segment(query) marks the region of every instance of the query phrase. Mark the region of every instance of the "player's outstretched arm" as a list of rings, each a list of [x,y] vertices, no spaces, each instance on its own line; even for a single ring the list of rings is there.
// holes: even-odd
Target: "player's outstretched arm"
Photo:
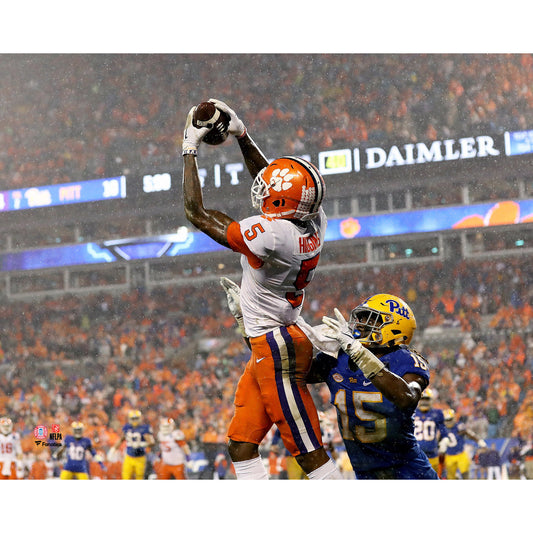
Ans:
[[[214,210],[209,210],[204,207],[202,191],[198,173],[197,158],[198,146],[207,132],[208,128],[197,128],[192,125],[192,118],[195,107],[192,107],[187,117],[182,147],[182,151],[184,160],[183,181],[184,209],[188,220],[201,231],[223,246],[229,247],[227,239],[227,229],[233,219],[224,213]]]
[[[247,133],[242,137],[238,138],[238,143],[244,158],[245,163],[252,178],[255,178],[259,172],[269,164],[268,161],[251,137]]]
[[[62,457],[65,451],[65,446],[62,444],[55,453],[52,454],[53,459],[60,460]]]
[[[203,203],[203,197],[198,174],[198,170],[196,156],[192,155],[184,155],[183,187],[184,203],[185,212],[188,220],[201,231],[223,246],[229,247],[227,237],[227,230],[233,219],[227,215],[219,211],[206,209]]]
[[[215,104],[218,109],[226,113],[230,118],[230,122],[228,128],[228,132],[236,137],[247,167],[252,178],[255,178],[259,171],[266,167],[269,164],[267,159],[248,133],[247,129],[241,119],[239,119],[235,111],[225,103],[219,100],[211,98],[209,101]]]

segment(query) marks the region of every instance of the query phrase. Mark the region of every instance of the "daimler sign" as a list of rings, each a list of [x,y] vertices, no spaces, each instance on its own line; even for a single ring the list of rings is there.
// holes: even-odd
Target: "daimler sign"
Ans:
[[[400,148],[394,145],[387,151],[378,147],[365,149],[365,168],[371,169],[383,166],[387,167],[405,165],[457,160],[500,155],[500,151],[494,147],[494,139],[488,136],[462,138],[457,140],[449,139],[442,141],[433,141],[429,147],[424,143],[407,144]]]
[[[457,139],[436,140],[429,144],[425,143],[407,144],[400,146],[394,145],[387,149],[380,147],[359,148],[318,152],[318,164],[320,170],[324,175],[351,172],[358,172],[362,169],[370,170],[385,167],[391,167],[448,161],[496,156],[500,156],[500,150],[495,147],[495,140],[491,136],[484,135],[475,137],[468,137]]]

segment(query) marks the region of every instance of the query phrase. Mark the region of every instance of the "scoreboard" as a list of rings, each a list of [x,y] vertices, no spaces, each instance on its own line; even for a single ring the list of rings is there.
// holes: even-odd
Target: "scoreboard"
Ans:
[[[448,162],[465,163],[469,161],[504,160],[513,156],[531,157],[533,153],[533,129],[493,135],[466,136],[462,138],[437,140],[427,143],[410,143],[399,146],[360,146],[322,151],[311,156],[307,154],[297,154],[316,165],[333,191],[339,185],[356,186],[360,183],[359,176],[369,176],[374,172],[378,180],[386,180],[399,172],[406,178],[412,179],[414,167],[421,169],[428,163],[442,167]],[[162,207],[174,205],[181,194],[181,161],[171,168],[151,168],[139,173],[70,183],[48,185],[19,189],[0,191],[0,213],[11,213],[24,210],[89,203],[106,206],[110,199],[121,203],[120,207],[137,209],[156,205]],[[224,197],[230,199],[233,191],[249,189],[252,181],[242,160],[223,163],[203,156],[199,161],[199,176],[202,187],[224,190]],[[430,174],[425,171],[418,176]]]
[[[15,211],[64,205],[70,205],[78,203],[91,202],[126,198],[127,193],[125,176],[115,177],[62,184],[57,184],[4,191],[0,191],[0,212]]]

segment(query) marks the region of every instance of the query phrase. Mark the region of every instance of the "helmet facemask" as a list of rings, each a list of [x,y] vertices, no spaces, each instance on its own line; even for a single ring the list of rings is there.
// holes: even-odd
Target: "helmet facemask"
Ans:
[[[349,325],[353,335],[364,345],[373,346],[381,346],[383,341],[383,336],[381,330],[384,325],[392,323],[393,319],[392,315],[379,312],[368,308],[358,307],[353,309],[350,316]]]
[[[255,209],[261,210],[263,201],[266,198],[270,195],[269,190],[269,185],[263,180],[263,175],[267,167],[265,167],[258,173],[253,182],[251,190],[251,194],[252,204]]]

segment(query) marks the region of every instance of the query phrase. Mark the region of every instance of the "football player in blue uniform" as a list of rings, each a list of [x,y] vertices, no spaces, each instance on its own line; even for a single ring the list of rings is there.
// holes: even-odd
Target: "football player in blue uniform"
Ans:
[[[448,430],[445,425],[443,412],[441,409],[433,408],[434,391],[428,387],[422,394],[418,407],[415,412],[414,422],[415,426],[415,435],[419,443],[421,448],[427,456],[432,466],[440,476],[444,471],[445,457],[449,443]]]
[[[454,409],[447,409],[443,411],[445,424],[448,430],[448,434],[449,444],[446,452],[445,463],[446,475],[447,479],[469,479],[471,460],[465,448],[465,437],[474,440],[480,448],[487,448],[486,442],[467,428],[464,422],[456,420],[456,414]]]
[[[377,294],[365,300],[351,312],[350,321],[346,322],[339,310],[335,309],[336,319],[323,317],[324,326],[313,328],[300,322],[315,345],[323,349],[329,344],[328,351],[320,351],[314,359],[307,376],[307,383],[325,382],[331,393],[331,403],[336,407],[340,432],[357,479],[439,479],[437,474],[422,451],[414,435],[413,415],[422,393],[429,383],[429,367],[424,357],[408,346],[416,328],[416,320],[409,306],[400,298],[387,294]],[[226,291],[230,310],[237,319],[239,313],[239,288],[235,283],[232,292]],[[323,342],[324,338],[334,339],[333,343]]]
[[[140,480],[144,479],[146,468],[146,448],[154,445],[155,441],[151,428],[148,424],[141,424],[142,413],[138,410],[131,410],[128,414],[128,422],[122,428],[123,434],[119,441],[112,446],[108,453],[112,456],[122,443],[125,441],[127,446],[122,468],[122,479],[135,479]]]
[[[416,328],[416,320],[410,307],[400,298],[389,294],[377,294],[368,298],[352,310],[348,323],[338,309],[334,310],[336,318],[324,317],[323,321],[328,328],[323,330],[324,336],[337,340],[339,349],[337,353],[319,352],[314,360],[308,378],[309,382],[325,381],[331,393],[331,403],[336,407],[339,427],[351,464],[357,479],[438,479],[437,474],[422,451],[414,435],[413,414],[423,391],[428,385],[430,378],[428,364],[424,357],[408,346]]]
[[[87,451],[94,457],[96,453],[89,438],[83,436],[84,426],[82,422],[75,421],[71,424],[73,435],[67,435],[65,438],[61,448],[54,454],[54,459],[60,459],[65,451],[67,458],[60,474],[60,480],[70,480],[72,479],[89,480],[89,466],[87,458]],[[100,466],[104,467],[101,461]]]

